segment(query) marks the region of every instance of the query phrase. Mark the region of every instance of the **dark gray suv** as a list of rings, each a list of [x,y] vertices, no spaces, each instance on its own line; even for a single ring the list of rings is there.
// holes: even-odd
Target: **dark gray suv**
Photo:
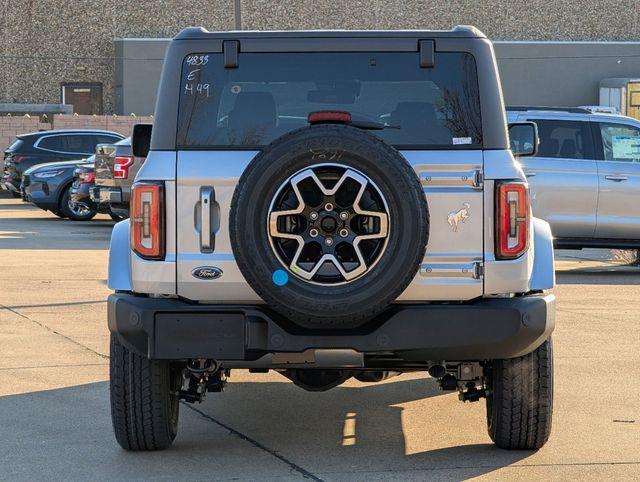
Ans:
[[[113,143],[125,138],[119,133],[103,130],[52,130],[21,134],[17,136],[15,142],[4,151],[4,170],[0,184],[2,188],[13,193],[15,197],[19,197],[22,172],[35,165],[44,163],[75,160],[85,158],[93,155],[97,144],[104,143]]]

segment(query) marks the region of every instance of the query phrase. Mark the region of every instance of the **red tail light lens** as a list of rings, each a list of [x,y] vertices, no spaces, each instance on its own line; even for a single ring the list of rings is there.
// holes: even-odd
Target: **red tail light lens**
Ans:
[[[134,161],[134,157],[122,156],[116,156],[114,162],[114,168],[113,175],[114,179],[128,179],[129,169]]]
[[[84,184],[87,183],[91,183],[95,181],[95,172],[83,172],[78,174],[78,177],[80,181],[80,183]]]
[[[526,184],[520,183],[505,183],[497,185],[496,198],[496,220],[497,224],[496,243],[496,259],[512,259],[520,256],[528,249],[530,218],[529,220],[530,205],[528,188]]]
[[[133,184],[130,205],[131,215],[130,219],[131,227],[131,246],[133,251],[141,257],[147,259],[163,259],[165,254],[164,237],[164,185],[160,182],[143,182]]]
[[[11,160],[12,162],[16,164],[20,163],[24,160],[25,156],[19,155],[17,156],[13,156]]]

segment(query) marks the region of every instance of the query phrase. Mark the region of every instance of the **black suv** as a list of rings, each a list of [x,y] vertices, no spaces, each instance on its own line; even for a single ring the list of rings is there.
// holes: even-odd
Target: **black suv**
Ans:
[[[113,143],[125,138],[119,133],[103,130],[50,130],[18,135],[14,143],[4,151],[4,170],[0,184],[2,188],[11,191],[16,197],[20,197],[20,186],[22,174],[25,170],[37,164],[79,159],[90,156],[95,153],[96,145],[102,143]]]

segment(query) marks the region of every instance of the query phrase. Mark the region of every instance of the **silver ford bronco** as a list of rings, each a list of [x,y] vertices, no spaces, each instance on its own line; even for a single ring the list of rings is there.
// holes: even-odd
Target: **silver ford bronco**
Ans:
[[[221,392],[231,369],[275,370],[305,390],[326,391],[353,377],[363,382],[377,382],[404,372],[425,371],[445,390],[458,391],[461,401],[486,400],[489,437],[501,448],[537,449],[547,441],[551,427],[553,384],[552,333],[555,320],[554,277],[552,236],[548,224],[531,216],[527,179],[513,156],[534,155],[538,141],[534,123],[513,124],[521,143],[511,149],[492,44],[474,27],[457,27],[450,31],[209,32],[201,28],[186,28],[168,45],[153,124],[133,127],[133,155],[146,158],[131,192],[131,218],[115,225],[110,246],[108,323],[111,334],[111,407],[117,443],[130,451],[168,448],[176,436],[180,401],[201,402],[207,392]]]

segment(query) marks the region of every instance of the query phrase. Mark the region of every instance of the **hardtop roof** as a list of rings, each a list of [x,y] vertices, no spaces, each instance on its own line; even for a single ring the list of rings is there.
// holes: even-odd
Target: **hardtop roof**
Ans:
[[[450,30],[297,30],[275,31],[215,31],[211,32],[202,27],[188,27],[179,32],[173,40],[211,40],[215,39],[238,40],[245,38],[322,38],[439,38],[478,38],[485,39],[486,37],[480,30],[473,26],[459,25]]]

